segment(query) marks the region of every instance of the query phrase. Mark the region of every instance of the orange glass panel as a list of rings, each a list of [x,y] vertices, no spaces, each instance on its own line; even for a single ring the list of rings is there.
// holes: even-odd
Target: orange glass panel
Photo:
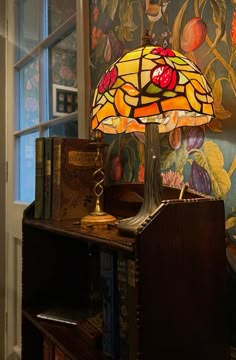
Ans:
[[[135,86],[129,83],[126,83],[128,84],[124,84],[122,87],[122,91],[123,90],[131,96],[135,96],[139,95],[139,91],[134,87]]]
[[[197,91],[198,92],[202,94],[206,94],[206,91],[199,82],[193,79],[192,81],[191,79],[191,82],[194,87]]]
[[[136,109],[134,111],[134,116],[135,118],[146,117],[157,114],[159,114],[159,109],[157,103],[153,103],[147,106],[134,108]]]
[[[118,111],[118,114],[122,116],[127,116],[128,118],[131,110],[131,106],[127,105],[124,100],[124,94],[122,90],[120,89],[118,89],[115,96],[115,105]]]
[[[213,104],[203,104],[203,112],[207,114],[212,115],[214,114]]]
[[[186,110],[190,111],[191,109],[187,100],[184,96],[177,96],[179,97],[169,99],[167,100],[163,100],[161,103],[161,105],[163,112],[170,111],[174,109],[177,110]]]
[[[111,103],[107,102],[97,113],[97,115],[96,113],[99,122],[100,122],[108,117],[112,116],[116,116],[116,113],[114,107]]]

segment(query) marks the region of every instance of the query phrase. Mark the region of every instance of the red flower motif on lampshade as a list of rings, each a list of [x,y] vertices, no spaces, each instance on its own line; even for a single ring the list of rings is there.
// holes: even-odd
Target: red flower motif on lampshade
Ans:
[[[158,64],[151,72],[151,79],[154,84],[162,88],[163,89],[171,90],[175,88],[177,81],[177,71],[169,66],[167,65],[159,66]]]
[[[170,49],[169,48],[165,48],[165,49],[161,47],[156,47],[158,48],[153,49],[151,53],[155,55],[166,56],[170,57],[174,57],[176,56],[174,52]]]
[[[104,74],[101,79],[98,85],[98,89],[100,93],[104,93],[107,90],[112,87],[115,82],[117,78],[117,68],[115,67],[109,71],[105,73]]]

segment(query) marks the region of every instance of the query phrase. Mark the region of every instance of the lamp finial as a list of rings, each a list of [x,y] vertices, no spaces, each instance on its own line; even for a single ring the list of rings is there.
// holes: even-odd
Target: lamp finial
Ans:
[[[143,46],[151,45],[151,37],[149,33],[149,30],[147,29],[145,29],[144,36],[142,38]]]

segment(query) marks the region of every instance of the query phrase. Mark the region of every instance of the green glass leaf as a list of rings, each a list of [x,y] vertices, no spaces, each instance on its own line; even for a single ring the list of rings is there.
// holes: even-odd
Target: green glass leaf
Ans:
[[[146,92],[150,94],[156,94],[161,92],[162,91],[164,90],[160,88],[152,83],[149,83],[151,84],[147,87]]]
[[[177,95],[175,92],[171,91],[165,91],[164,93],[163,91],[163,96],[166,97],[170,98],[178,96]]]

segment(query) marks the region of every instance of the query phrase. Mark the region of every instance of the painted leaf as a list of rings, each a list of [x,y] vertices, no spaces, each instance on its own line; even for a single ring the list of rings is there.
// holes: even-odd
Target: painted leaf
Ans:
[[[172,30],[172,48],[178,51],[180,51],[180,36],[183,22],[183,18],[186,12],[189,1],[190,0],[186,0],[182,6],[179,12],[175,18],[175,19]]]
[[[101,0],[101,8],[102,12],[104,12],[108,4],[108,0]]]
[[[171,150],[166,150],[168,151],[161,152],[161,169],[163,169],[163,170],[171,168],[175,161],[175,151]]]
[[[188,152],[184,144],[183,143],[179,149],[175,151],[176,153],[176,157],[175,161],[176,167],[176,171],[182,174],[183,173],[183,169],[187,162],[188,158]]]
[[[229,175],[223,167],[224,165],[224,160],[223,155],[218,146],[218,145],[211,141],[204,142],[203,152],[194,152],[195,161],[201,166],[206,169],[211,179],[213,191],[216,197],[224,199],[229,191],[231,186],[231,183]]]
[[[225,222],[225,226],[226,230],[227,230],[233,227],[236,227],[236,217],[232,217],[228,218]]]
[[[218,42],[219,41],[221,40],[224,35],[225,31],[226,15],[226,5],[225,0],[211,0],[211,5],[213,9],[213,20],[216,26],[216,36],[210,50],[211,51],[214,49]]]
[[[216,132],[221,133],[222,131],[222,127],[223,129],[222,123],[219,119],[215,118],[211,121],[211,122],[207,124],[207,127],[213,131],[214,132]]]
[[[108,5],[108,11],[109,17],[112,19],[110,20],[114,20],[115,15],[117,10],[118,4],[118,0],[109,0]]]

